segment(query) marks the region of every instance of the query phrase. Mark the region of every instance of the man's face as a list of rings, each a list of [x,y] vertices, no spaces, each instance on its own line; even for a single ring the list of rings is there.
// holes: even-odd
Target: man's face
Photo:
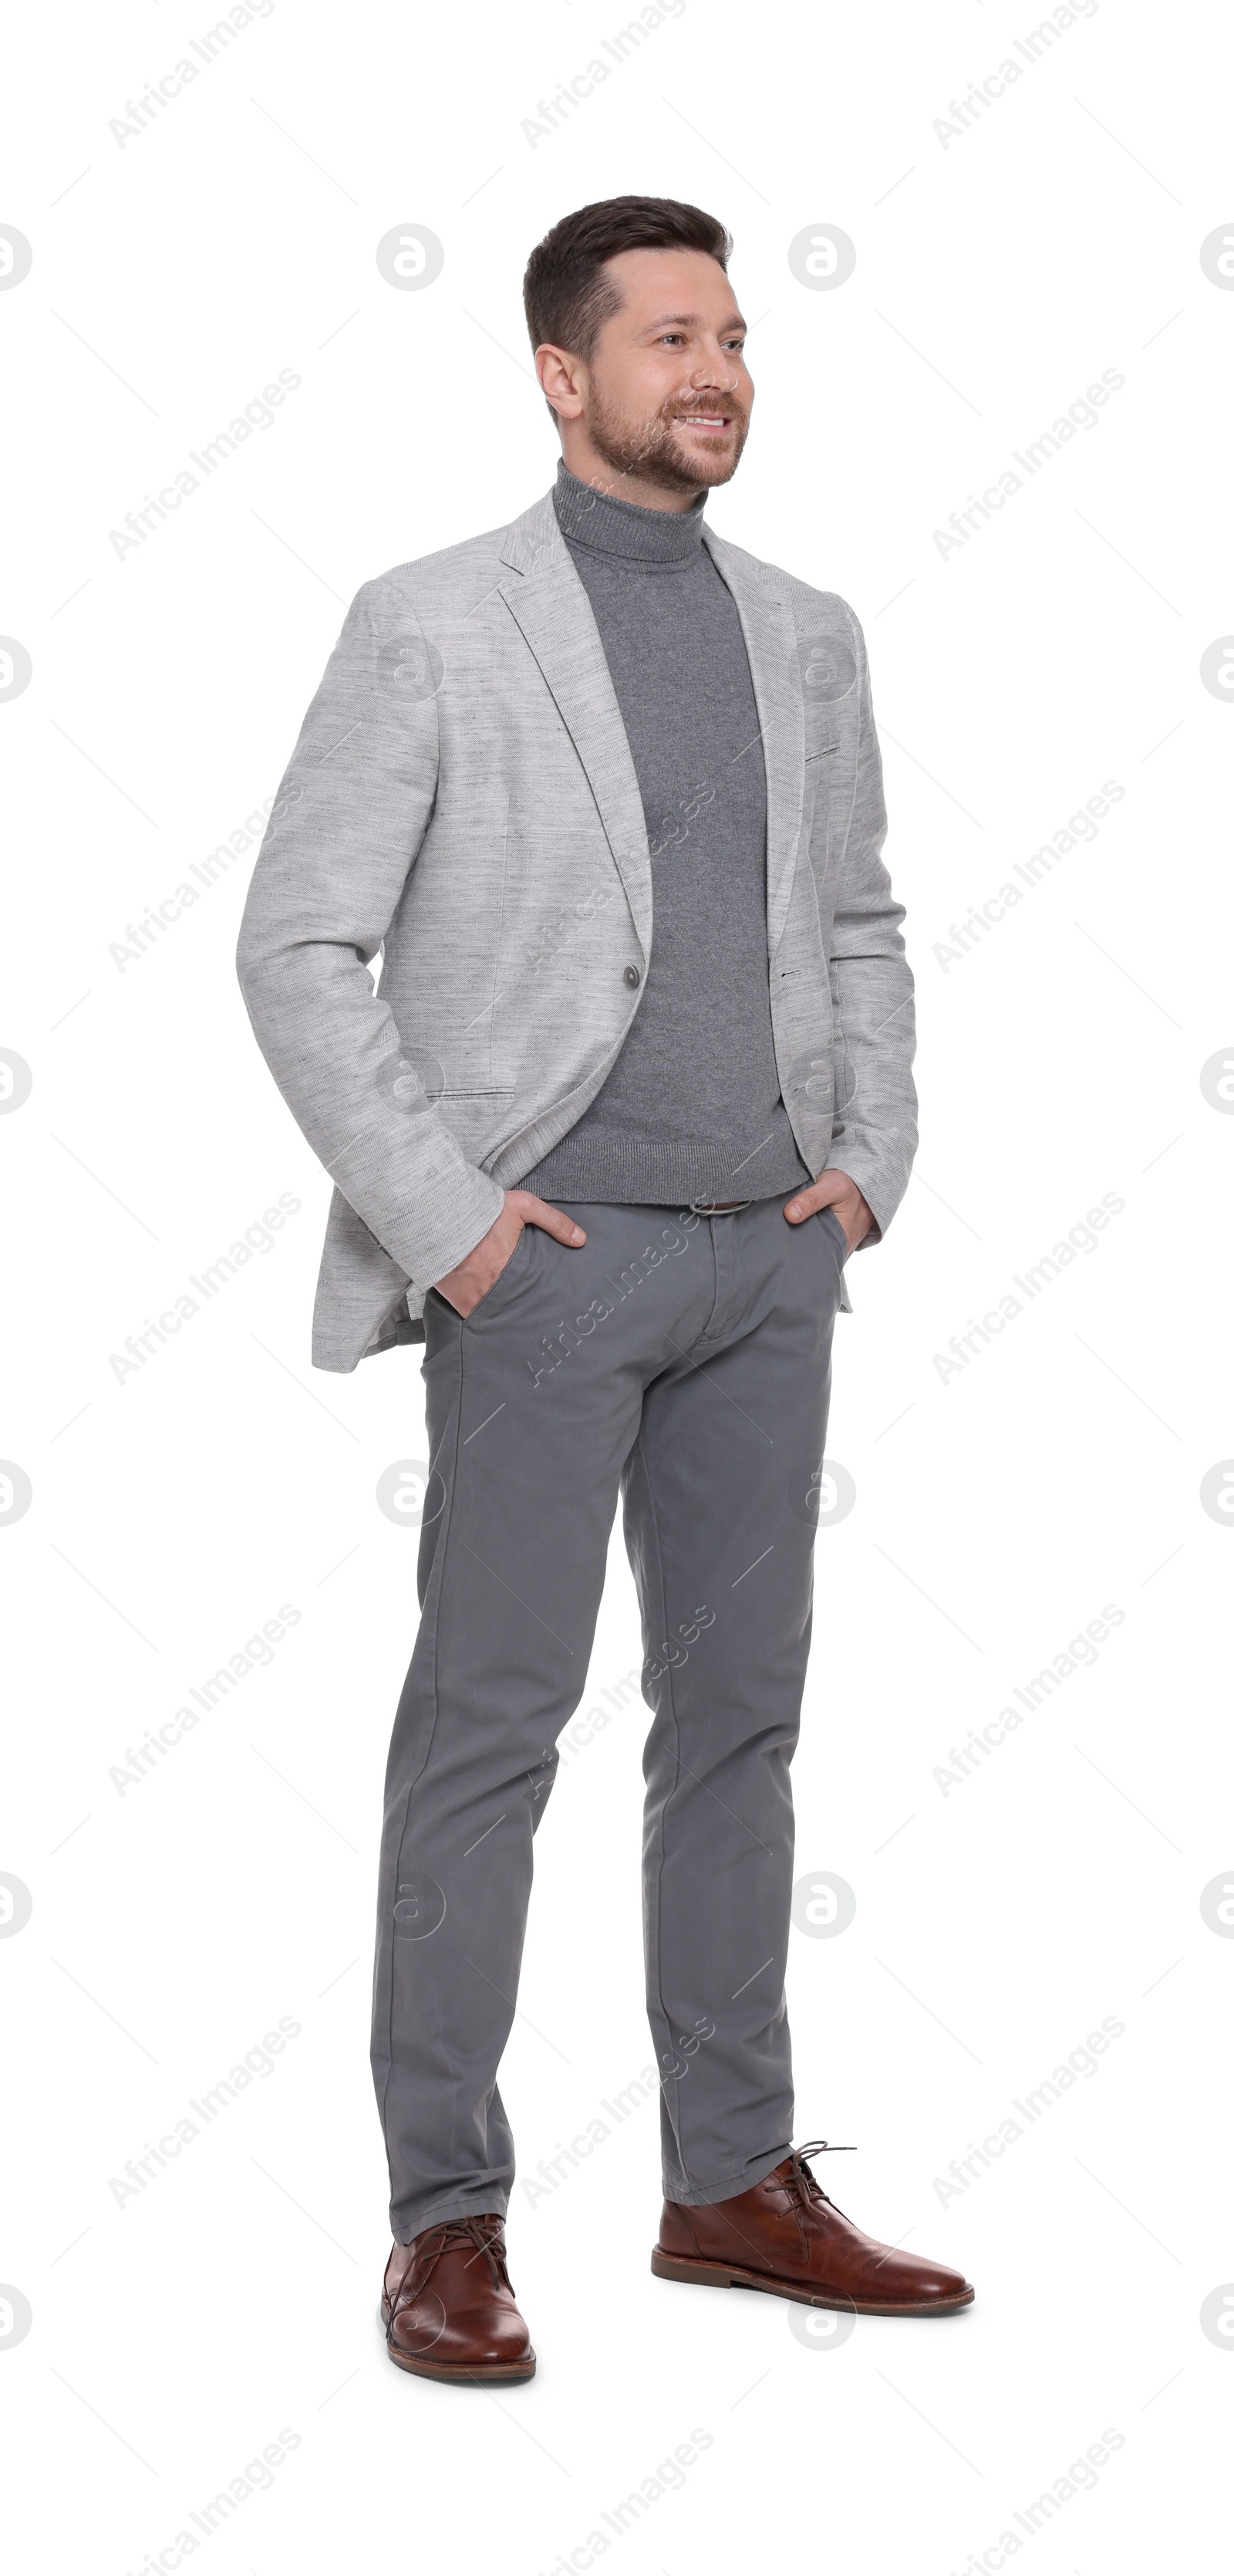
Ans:
[[[723,269],[705,253],[673,250],[636,250],[618,254],[606,267],[622,299],[621,308],[603,324],[590,363],[570,357],[545,384],[565,420],[577,419],[592,448],[616,475],[691,498],[704,489],[727,482],[734,473],[747,436],[754,389],[743,357],[746,330]]]

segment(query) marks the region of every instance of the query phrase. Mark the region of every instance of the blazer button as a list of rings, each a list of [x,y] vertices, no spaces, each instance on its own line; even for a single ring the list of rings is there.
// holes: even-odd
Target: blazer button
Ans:
[[[624,982],[630,989],[637,989],[641,980],[640,969],[634,965],[628,965],[624,971]]]

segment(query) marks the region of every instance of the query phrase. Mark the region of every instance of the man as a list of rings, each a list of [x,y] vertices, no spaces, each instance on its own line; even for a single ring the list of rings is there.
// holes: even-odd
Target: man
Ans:
[[[794,1851],[790,1777],[810,1634],[811,1566],[836,1314],[848,1255],[883,1234],[905,1189],[915,1144],[911,978],[881,852],[885,818],[864,644],[850,609],[716,538],[702,517],[707,489],[731,479],[745,443],[753,394],[722,224],[690,205],[626,196],[566,217],[531,255],[524,296],[538,376],[562,436],[557,488],[510,525],[370,582],[356,597],[275,801],[240,933],[239,975],[258,1041],[295,1117],[336,1184],[316,1302],[314,1360],[337,1371],[395,1343],[423,1340],[430,1464],[418,1568],[422,1618],[391,1741],[381,1858],[372,2059],[391,2173],[392,2252],[381,2302],[391,2358],[414,2374],[467,2382],[530,2378],[536,2361],[506,2273],[503,2225],[515,2160],[495,2075],[512,2022],[537,1827],[556,1770],[555,1742],[583,1692],[619,1489],[643,1619],[649,1732],[644,1873],[648,2008],[659,2070],[666,2203],[653,2271],[867,2313],[939,2313],[972,2300],[961,2274],[867,2239],[835,2208],[796,2149],[784,1986]]]

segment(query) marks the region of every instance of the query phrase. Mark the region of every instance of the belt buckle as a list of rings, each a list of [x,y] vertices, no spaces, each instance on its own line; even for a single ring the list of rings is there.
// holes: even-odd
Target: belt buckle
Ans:
[[[698,1215],[711,1217],[735,1214],[753,1203],[741,1200],[725,1203],[692,1199],[689,1203],[689,1211]]]

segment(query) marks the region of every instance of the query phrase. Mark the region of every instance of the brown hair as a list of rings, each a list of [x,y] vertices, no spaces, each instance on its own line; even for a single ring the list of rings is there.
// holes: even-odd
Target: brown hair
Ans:
[[[524,277],[524,306],[532,348],[548,342],[591,361],[602,324],[620,308],[621,298],[604,265],[617,254],[635,248],[679,248],[700,251],[716,260],[725,272],[734,243],[720,221],[692,204],[660,198],[629,195],[588,205],[559,220],[532,252]]]

